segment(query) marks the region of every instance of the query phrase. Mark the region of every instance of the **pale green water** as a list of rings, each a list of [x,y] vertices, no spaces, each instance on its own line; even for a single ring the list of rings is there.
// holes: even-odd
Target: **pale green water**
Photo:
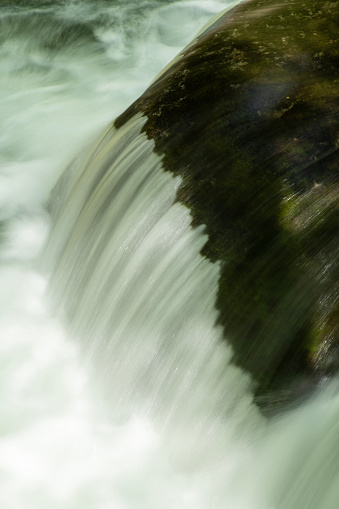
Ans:
[[[129,508],[336,509],[339,499],[337,477],[337,425],[338,399],[335,386],[301,409],[268,424],[252,404],[248,376],[229,364],[231,353],[214,324],[216,317],[214,306],[218,270],[198,255],[205,238],[201,230],[191,230],[188,210],[173,202],[178,183],[161,171],[161,161],[152,152],[153,145],[139,134],[143,120],[135,117],[120,135],[108,130],[104,139],[98,137],[107,124],[136,98],[160,70],[184,46],[210,17],[227,6],[227,1],[126,2],[56,2],[30,2],[27,10],[4,2],[0,8],[1,31],[0,40],[0,216],[3,234],[0,249],[0,379],[0,507],[6,509],[121,509]],[[52,226],[43,205],[63,169],[79,153],[67,191],[53,197],[56,216],[42,271],[41,253]],[[95,157],[85,152],[94,139],[102,140]],[[45,295],[48,282],[52,286],[53,305]],[[107,171],[98,179],[104,165]]]

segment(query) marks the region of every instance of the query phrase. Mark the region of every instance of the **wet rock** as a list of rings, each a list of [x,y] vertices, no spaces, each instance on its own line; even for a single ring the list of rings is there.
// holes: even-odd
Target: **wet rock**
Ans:
[[[190,209],[193,226],[204,224],[209,238],[201,253],[209,259],[221,264],[218,298],[219,322],[224,328],[226,339],[233,344],[235,362],[251,373],[256,381],[258,397],[291,384],[299,376],[321,377],[339,367],[338,344],[339,301],[338,296],[338,202],[339,90],[338,85],[339,63],[339,13],[336,2],[249,0],[227,12],[201,34],[184,52],[115,123],[118,128],[137,112],[143,112],[147,117],[145,132],[155,143],[155,150],[162,155],[165,169],[183,178],[177,199]]]

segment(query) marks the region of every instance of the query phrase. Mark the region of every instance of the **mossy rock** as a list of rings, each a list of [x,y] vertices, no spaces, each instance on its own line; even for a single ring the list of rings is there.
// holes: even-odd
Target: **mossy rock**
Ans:
[[[329,366],[326,358],[338,349],[338,225],[339,65],[339,13],[336,2],[312,0],[306,2],[283,0],[277,4],[271,0],[249,0],[227,12],[196,39],[184,52],[115,123],[117,128],[138,112],[142,112],[147,118],[144,130],[155,143],[155,151],[162,155],[165,169],[183,178],[177,199],[191,209],[193,227],[204,223],[209,238],[201,253],[213,262],[222,262],[217,303],[220,324],[224,327],[225,337],[233,345],[235,362],[251,373],[257,382],[257,396],[288,384],[297,376],[328,372],[339,367],[339,357],[335,355]]]

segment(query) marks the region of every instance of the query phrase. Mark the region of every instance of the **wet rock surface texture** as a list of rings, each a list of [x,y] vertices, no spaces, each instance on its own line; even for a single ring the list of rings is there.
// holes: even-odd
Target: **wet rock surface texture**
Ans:
[[[143,112],[148,118],[144,130],[155,143],[155,150],[162,155],[165,169],[183,178],[177,199],[191,209],[193,225],[205,224],[209,239],[201,253],[212,261],[221,263],[218,299],[219,321],[234,349],[234,361],[252,374],[257,383],[257,397],[292,384],[299,376],[318,379],[337,370],[339,365],[338,234],[338,218],[339,72],[339,11],[337,2],[312,0],[293,1],[249,0],[227,12],[201,35],[115,123],[118,128],[137,112]]]

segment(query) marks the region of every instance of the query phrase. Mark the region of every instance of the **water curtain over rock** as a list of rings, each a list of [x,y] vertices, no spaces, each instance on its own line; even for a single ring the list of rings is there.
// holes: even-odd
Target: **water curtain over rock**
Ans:
[[[253,374],[259,385],[257,391],[259,395],[290,382],[295,376],[317,371],[319,377],[338,368],[338,289],[338,76],[339,64],[338,41],[339,17],[336,3],[312,0],[307,2],[253,0],[243,3],[227,12],[199,36],[187,49],[115,123],[118,127],[139,110],[148,118],[143,131],[155,142],[156,152],[164,156],[163,163],[165,169],[183,178],[176,198],[191,209],[193,226],[205,225],[208,239],[201,252],[208,260],[222,262],[217,303],[218,319],[234,349],[234,361]]]
[[[338,317],[337,280],[338,208],[337,154],[338,138],[338,14],[335,3],[247,1],[217,17],[156,77],[147,91],[113,122],[114,117],[136,98],[160,68],[153,47],[165,62],[190,39],[185,32],[230,4],[226,1],[87,0],[2,2],[0,11],[1,119],[5,127],[1,139],[0,322],[1,402],[0,459],[0,507],[18,509],[94,509],[207,509],[334,509],[338,504],[338,385],[336,381]],[[58,173],[78,150],[76,156],[54,188]],[[52,224],[43,256],[38,258],[51,220]],[[302,397],[316,385],[318,389],[304,403]],[[42,204],[52,186],[46,209]],[[285,407],[293,399],[299,406]]]

